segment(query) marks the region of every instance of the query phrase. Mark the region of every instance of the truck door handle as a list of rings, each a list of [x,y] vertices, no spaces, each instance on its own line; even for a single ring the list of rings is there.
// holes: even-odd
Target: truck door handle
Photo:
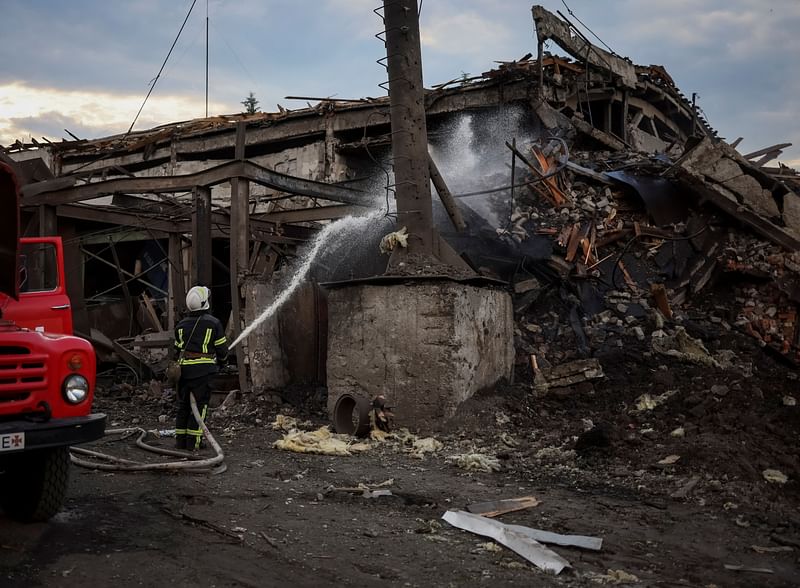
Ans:
[[[67,304],[61,304],[63,305],[59,305],[53,306],[50,308],[53,310],[60,310],[69,309],[71,305]]]

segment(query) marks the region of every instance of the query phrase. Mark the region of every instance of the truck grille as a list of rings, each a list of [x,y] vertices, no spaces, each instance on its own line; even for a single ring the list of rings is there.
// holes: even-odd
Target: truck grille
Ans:
[[[23,401],[27,400],[34,391],[46,388],[47,384],[47,362],[48,356],[44,354],[32,354],[28,348],[17,346],[0,346],[0,404]]]

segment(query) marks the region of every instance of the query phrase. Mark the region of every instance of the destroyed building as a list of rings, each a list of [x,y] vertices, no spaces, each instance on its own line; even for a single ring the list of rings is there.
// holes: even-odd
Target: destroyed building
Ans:
[[[475,77],[454,79],[425,91],[425,106],[431,153],[445,153],[458,126],[468,126],[470,143],[498,165],[477,177],[459,178],[459,166],[436,162],[455,195],[467,229],[462,231],[441,206],[435,212],[438,230],[452,249],[478,276],[510,284],[514,292],[516,375],[544,388],[558,388],[591,378],[597,369],[589,362],[575,364],[574,373],[550,371],[551,366],[589,357],[596,348],[622,341],[622,333],[656,341],[693,328],[687,317],[700,313],[722,329],[741,329],[789,362],[800,362],[797,309],[800,298],[800,180],[793,169],[769,166],[785,144],[742,155],[718,135],[660,65],[641,66],[590,43],[570,22],[536,6],[532,9],[539,50]],[[328,221],[383,206],[391,213],[391,183],[387,162],[391,137],[388,97],[358,100],[324,99],[306,108],[205,118],[99,139],[10,145],[5,151],[23,170],[26,235],[63,235],[76,330],[94,342],[101,356],[127,362],[143,379],[159,373],[188,283],[211,283],[217,313],[234,336],[274,297],[297,253]],[[270,322],[237,351],[238,374],[230,386],[248,390],[277,389],[289,384],[326,385],[328,291],[317,282],[340,282],[382,274],[387,264],[374,239],[368,247],[342,252],[343,259],[315,275]],[[713,284],[727,283],[735,295],[723,306],[712,304],[702,296]],[[568,56],[544,53],[545,40],[555,42]],[[548,295],[561,300],[561,307],[543,315]],[[396,229],[388,218],[381,226],[384,234]],[[656,321],[661,327],[645,331],[647,320]]]
[[[26,234],[62,234],[77,330],[93,341],[103,365],[94,406],[115,427],[89,448],[72,448],[71,461],[96,472],[77,476],[63,516],[30,529],[0,524],[0,577],[12,585],[154,584],[428,586],[537,585],[797,586],[800,542],[797,382],[800,359],[800,228],[797,172],[774,162],[786,143],[743,154],[716,133],[660,65],[639,66],[590,43],[566,17],[532,7],[538,45],[532,52],[473,78],[464,76],[428,89],[395,73],[418,90],[413,108],[391,97],[322,101],[297,110],[212,117],[97,140],[21,144],[6,150],[23,172]],[[222,373],[208,414],[195,414],[210,448],[191,455],[172,449],[175,388],[159,378],[187,286],[198,280],[212,286],[214,311],[234,338],[277,305],[280,311],[254,330]],[[418,22],[417,4],[385,0],[383,12]],[[403,25],[386,23],[386,50],[413,64],[394,44]],[[415,132],[418,140],[413,159],[395,141]],[[418,163],[412,181],[399,170],[403,158]],[[413,199],[402,202],[401,187],[411,184]],[[546,53],[547,41],[567,55]],[[428,215],[426,227],[408,221]]]

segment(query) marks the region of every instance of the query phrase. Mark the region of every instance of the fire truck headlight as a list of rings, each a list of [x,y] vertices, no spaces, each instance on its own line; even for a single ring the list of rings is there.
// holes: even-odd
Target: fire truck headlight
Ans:
[[[78,374],[74,374],[66,378],[63,385],[63,395],[66,401],[71,404],[78,404],[82,402],[87,398],[89,391],[89,384],[86,378]]]

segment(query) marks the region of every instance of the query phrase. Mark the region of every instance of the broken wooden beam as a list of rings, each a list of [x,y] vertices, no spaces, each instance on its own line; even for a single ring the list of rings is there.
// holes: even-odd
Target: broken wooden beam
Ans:
[[[642,224],[635,220],[634,225],[634,233],[636,237],[650,237],[658,239],[665,239],[669,240],[675,238],[675,233],[667,230]]]
[[[615,151],[622,151],[627,147],[624,142],[611,135],[596,128],[582,119],[574,116],[570,119],[577,130],[596,140],[607,147]]]
[[[535,496],[524,496],[519,498],[505,499],[472,504],[467,506],[467,510],[471,513],[491,518],[504,514],[538,506],[540,502]]]
[[[463,232],[467,226],[455,200],[439,170],[429,153],[428,156],[428,162],[430,178],[443,205],[453,225],[458,232]]]
[[[567,168],[577,174],[587,177],[604,184],[609,185],[614,185],[613,181],[607,174],[590,169],[577,164],[571,161],[567,161],[566,166]]]
[[[196,173],[170,176],[123,178],[77,185],[78,177],[61,178],[30,184],[23,187],[23,207],[43,204],[54,205],[78,202],[116,193],[189,192],[197,186],[209,187],[226,182],[235,177],[243,178],[261,185],[293,194],[320,198],[350,204],[367,204],[369,199],[364,193],[344,186],[324,183],[288,175],[265,168],[250,161],[231,161]],[[71,187],[64,187],[65,182],[71,183]]]
[[[776,151],[780,151],[788,147],[792,146],[792,143],[781,143],[760,149],[742,156],[746,159],[749,160],[755,159],[756,157],[763,156]]]
[[[541,169],[541,171],[534,169],[537,174],[543,181],[551,195],[554,202],[560,206],[569,201],[569,199],[558,186],[551,166],[544,154],[534,145],[531,150]]]
[[[539,185],[543,179],[546,182],[552,178],[532,164],[515,146],[506,141],[506,145],[538,178],[535,183],[528,185],[528,188],[539,193],[553,204],[557,206],[562,206],[567,199],[559,189],[555,185],[556,191],[551,190],[551,185],[547,185],[548,190],[542,190]]]

